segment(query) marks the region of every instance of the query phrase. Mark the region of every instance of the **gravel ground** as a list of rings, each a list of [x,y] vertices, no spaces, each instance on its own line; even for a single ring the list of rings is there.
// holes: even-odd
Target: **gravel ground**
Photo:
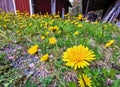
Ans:
[[[39,78],[43,77],[43,78],[51,74],[52,74],[52,72],[48,70],[45,63],[41,63],[39,60],[39,57],[36,55],[30,55],[27,53],[27,49],[25,49],[25,47],[21,45],[15,44],[10,44],[4,47],[4,51],[7,55],[7,59],[8,58],[10,62],[12,67],[19,69],[21,75],[26,75],[27,78],[31,77],[29,76],[39,77]]]

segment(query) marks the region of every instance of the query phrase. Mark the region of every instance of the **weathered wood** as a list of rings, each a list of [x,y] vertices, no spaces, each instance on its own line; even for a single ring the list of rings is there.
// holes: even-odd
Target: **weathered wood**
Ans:
[[[103,20],[103,22],[113,22],[115,18],[116,20],[117,18],[120,14],[120,0],[118,0],[109,12],[107,12]],[[110,8],[111,8],[111,7],[110,6]]]
[[[111,16],[111,18],[110,16],[108,22],[112,22],[114,20],[115,16],[115,12],[113,12]]]
[[[85,13],[85,17],[88,11],[89,1],[89,0],[87,2],[87,4]]]
[[[117,18],[120,14],[120,6],[119,6],[115,13],[115,18]]]
[[[51,0],[51,13],[52,15],[56,14],[56,0]]]
[[[120,29],[120,19],[116,24]]]
[[[109,4],[113,3],[115,0],[89,0],[88,9],[87,11],[96,11],[102,9],[104,9],[108,8]],[[83,14],[85,14],[87,8],[87,4],[88,0],[82,0],[82,6],[83,12],[82,10]]]
[[[12,0],[0,0],[0,7],[3,11],[8,12],[14,12],[14,9]]]
[[[65,10],[66,9],[62,8],[62,19],[64,19]]]

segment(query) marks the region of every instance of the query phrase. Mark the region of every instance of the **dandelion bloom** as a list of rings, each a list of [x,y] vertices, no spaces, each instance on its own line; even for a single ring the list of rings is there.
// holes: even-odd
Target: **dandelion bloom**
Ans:
[[[84,15],[80,14],[79,13],[78,20],[82,20],[83,16]]]
[[[59,30],[58,33],[59,34],[62,32]]]
[[[47,35],[50,33],[48,32],[44,33]]]
[[[95,21],[94,24],[98,24],[98,21]]]
[[[115,41],[116,40],[110,40],[109,42],[105,44],[105,48],[106,48],[112,45]]]
[[[63,61],[66,62],[66,66],[68,66],[72,67],[76,70],[78,68],[83,68],[89,65],[89,61],[90,62],[94,60],[96,59],[94,58],[95,56],[94,52],[88,49],[90,48],[86,47],[85,47],[81,45],[77,46],[74,46],[70,48],[68,48],[66,52],[63,53]]]
[[[51,26],[50,25],[49,30],[54,31],[58,30],[59,29],[58,26]]]
[[[38,45],[34,45],[32,46],[28,49],[28,53],[32,55],[33,54],[35,54],[38,50]]]
[[[51,44],[55,44],[57,42],[56,38],[52,37],[50,38],[49,39],[49,43]]]
[[[42,35],[41,38],[41,40],[44,40],[45,38],[46,37]]]
[[[91,78],[88,78],[87,75],[82,74],[83,78],[82,77],[78,78],[78,82],[80,87],[85,87],[85,85],[86,83],[87,87],[93,87],[91,85],[92,83]],[[84,78],[84,82],[83,80]],[[84,83],[85,81],[85,84]]]
[[[3,26],[6,30],[7,26],[6,25]]]
[[[48,60],[49,56],[50,55],[46,54],[42,56],[40,60],[42,62],[44,62]]]
[[[73,33],[76,35],[78,35],[80,33],[77,31]]]
[[[78,27],[83,27],[83,25],[81,24],[79,24]]]

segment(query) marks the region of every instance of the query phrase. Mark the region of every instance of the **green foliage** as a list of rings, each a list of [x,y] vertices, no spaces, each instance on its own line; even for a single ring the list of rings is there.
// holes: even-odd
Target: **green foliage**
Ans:
[[[38,57],[42,57],[40,56],[47,53],[53,56],[50,60],[48,66],[50,67],[54,67],[54,68],[58,74],[57,81],[57,83],[58,87],[62,87],[65,85],[64,84],[69,87],[77,87],[77,81],[76,83],[70,82],[61,82],[64,81],[63,75],[65,71],[71,71],[73,70],[68,67],[66,67],[62,60],[62,56],[64,51],[66,51],[67,48],[81,44],[89,48],[95,52],[96,57],[97,61],[103,61],[103,63],[105,63],[104,61],[106,57],[105,53],[108,54],[110,53],[107,51],[110,51],[111,55],[109,59],[108,64],[110,64],[115,63],[119,65],[118,58],[119,60],[120,50],[120,34],[119,36],[120,31],[117,27],[111,24],[107,23],[106,24],[100,23],[94,23],[86,22],[86,20],[81,21],[76,17],[72,17],[68,16],[63,20],[57,16],[39,15],[28,16],[24,14],[20,15],[21,14],[15,15],[11,13],[0,13],[0,48],[3,47],[3,48],[9,44],[14,44],[16,42],[15,47],[17,43],[20,44],[22,43],[23,49],[22,53],[23,51],[27,52],[28,47],[29,47],[34,44],[38,44],[39,46],[39,51],[37,54]],[[116,73],[120,73],[118,70],[113,69],[109,66],[107,66],[111,69],[106,70],[106,66],[102,65],[100,66],[96,64],[96,65],[88,67],[84,70],[84,74],[85,73],[92,78],[93,87],[105,87],[107,78],[110,78],[114,80],[114,81],[113,87],[118,87],[120,82],[119,80],[115,80],[116,79],[115,77]],[[19,74],[16,69],[11,68],[11,66],[6,64],[8,63],[9,64],[8,60],[6,59],[6,55],[4,51],[0,52],[0,63],[5,64],[7,65],[0,69],[0,73],[2,73],[2,75],[0,75],[0,86],[3,86],[8,87],[13,86],[16,84],[16,80],[18,80],[21,78]],[[52,81],[56,79],[54,74],[50,76],[45,77],[47,78],[40,78],[39,82],[41,83],[43,87],[47,87]],[[25,87],[37,87],[37,85],[35,85],[33,81],[29,80],[27,80],[25,84]],[[111,46],[107,48],[104,48],[105,44],[111,39],[115,39],[115,43]],[[53,45],[49,44],[49,39],[50,37],[54,37],[57,39],[57,43]],[[51,26],[56,26],[60,29],[51,31],[49,28]],[[16,57],[20,56],[21,52],[19,54],[18,49],[15,55]],[[40,39],[43,34],[45,37],[44,39]],[[78,34],[73,34],[78,30]]]
[[[11,68],[8,66],[7,68],[3,67],[4,69],[8,69],[0,73],[1,74],[0,77],[0,86],[3,87],[8,87],[16,85],[15,84],[15,80],[19,78],[20,78],[20,77],[16,70]]]
[[[68,82],[66,83],[68,87],[77,87],[77,84],[73,82]]]
[[[119,87],[120,85],[120,80],[115,80],[113,86],[111,87]]]
[[[24,86],[27,87],[38,87],[38,86],[29,80],[27,80]]]
[[[52,82],[54,78],[54,75],[50,75],[52,76],[48,76],[45,78],[40,78],[40,80],[39,80],[43,87],[45,87],[49,85],[51,81]]]
[[[1,52],[3,53],[0,53],[0,63],[3,62],[4,57],[6,56],[5,52]]]

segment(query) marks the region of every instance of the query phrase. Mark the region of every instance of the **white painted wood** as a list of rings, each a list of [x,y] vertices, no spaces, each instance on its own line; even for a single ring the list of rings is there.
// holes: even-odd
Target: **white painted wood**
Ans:
[[[64,7],[63,9],[62,7],[62,19],[64,19],[65,11]]]
[[[13,0],[13,1],[14,13],[17,14],[16,9],[16,7],[15,0]]]
[[[51,13],[52,15],[56,14],[56,0],[51,0]]]
[[[32,0],[29,0],[30,11],[30,15],[34,14],[33,13],[33,9]]]

